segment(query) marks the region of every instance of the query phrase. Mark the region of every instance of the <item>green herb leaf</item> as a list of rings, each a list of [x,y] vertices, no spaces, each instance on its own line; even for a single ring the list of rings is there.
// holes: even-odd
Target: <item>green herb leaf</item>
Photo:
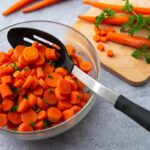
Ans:
[[[77,99],[81,99],[81,97],[79,96],[77,96]]]
[[[133,9],[133,7],[129,2],[129,0],[122,0],[125,1],[125,4],[123,8],[121,9],[127,11],[127,13],[131,13]]]
[[[30,123],[31,126],[34,127],[35,127],[35,122]]]
[[[16,105],[14,105],[10,110],[10,112],[14,112],[17,111],[18,106]]]
[[[53,78],[53,76],[52,75],[48,75],[48,78]]]
[[[115,15],[115,11],[109,8],[105,9],[103,11],[105,15],[105,16],[109,17],[113,17]]]
[[[150,40],[150,33],[148,36],[148,40]]]
[[[46,120],[44,120],[44,128],[48,128],[50,125],[51,124],[50,121]]]
[[[14,95],[15,95],[22,89],[20,88],[16,88],[12,86],[10,88]]]
[[[52,94],[53,92],[53,90],[51,89],[49,89],[49,94]]]
[[[28,69],[28,67],[26,67],[22,70],[27,71]]]
[[[144,56],[145,59],[148,64],[150,64],[150,51],[148,54],[147,52]]]
[[[28,95],[24,95],[23,98],[28,99]]]
[[[50,60],[49,63],[49,65],[56,66],[56,62],[52,60]]]
[[[136,58],[137,59],[141,58],[143,54],[141,50],[136,50],[132,53],[132,57]]]

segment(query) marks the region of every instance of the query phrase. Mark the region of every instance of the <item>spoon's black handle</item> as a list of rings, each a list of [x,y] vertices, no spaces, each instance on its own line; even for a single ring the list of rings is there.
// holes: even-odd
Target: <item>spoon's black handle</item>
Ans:
[[[139,124],[149,131],[150,131],[150,111],[149,111],[134,103],[129,100],[125,97],[121,95],[122,96],[119,96],[115,104],[115,108],[121,111],[125,114],[131,118]]]

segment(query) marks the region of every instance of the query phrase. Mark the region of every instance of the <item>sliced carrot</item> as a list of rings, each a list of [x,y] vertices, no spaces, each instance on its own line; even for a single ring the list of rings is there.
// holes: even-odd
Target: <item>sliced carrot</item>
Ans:
[[[33,94],[34,94],[38,96],[42,96],[43,94],[43,88],[40,86],[38,86],[34,89]]]
[[[7,54],[3,52],[0,52],[0,65],[4,65],[3,64],[8,62],[9,60],[9,58]]]
[[[13,77],[16,78],[22,78],[23,76],[21,71],[16,71],[13,73]]]
[[[9,75],[1,77],[1,79],[2,83],[11,84],[12,84],[13,81],[12,76]]]
[[[38,52],[37,48],[33,47],[26,47],[23,51],[23,56],[26,62],[31,63],[33,63],[37,61],[38,59]]]
[[[48,86],[52,87],[56,87],[57,86],[57,82],[58,80],[63,78],[60,74],[53,72],[49,74],[46,76],[46,82],[48,85]]]
[[[106,53],[108,57],[113,57],[114,55],[112,50],[107,50]]]
[[[59,88],[55,88],[55,95],[58,100],[67,100],[65,99],[69,96],[59,93],[61,92],[57,89]]]
[[[37,67],[36,71],[37,73],[37,77],[38,79],[43,78],[44,78],[44,73],[42,68],[41,67]]]
[[[11,130],[15,130],[15,132],[18,126],[13,124],[10,122],[9,122],[6,124],[7,128],[7,129]]]
[[[10,58],[13,54],[14,52],[14,49],[12,48],[10,48],[7,53],[7,54]]]
[[[55,69],[55,72],[60,74],[64,77],[67,76],[68,73],[67,70],[61,67],[59,67]]]
[[[68,101],[61,101],[59,100],[57,104],[57,106],[59,109],[63,111],[67,109],[71,108],[72,104]]]
[[[14,106],[14,102],[11,100],[4,100],[2,103],[2,108],[4,111],[8,111]]]
[[[50,107],[47,111],[48,120],[52,122],[57,122],[61,119],[62,115],[62,113],[58,108],[54,107]]]
[[[29,105],[31,108],[35,106],[37,102],[37,96],[32,93],[29,93],[28,96]]]
[[[23,77],[26,77],[30,75],[31,73],[31,69],[28,67],[27,67],[23,68],[23,70],[21,72]]]
[[[46,63],[44,67],[44,72],[47,73],[52,73],[54,70],[54,66],[50,65]]]
[[[57,87],[61,94],[70,94],[71,90],[71,86],[69,82],[68,81],[68,80],[63,79],[59,79],[57,82]]]
[[[27,66],[28,64],[28,63],[24,58],[23,54],[21,54],[18,58],[18,62],[23,66]]]
[[[88,93],[87,92],[83,92],[83,99],[86,103],[90,98],[92,96]]]
[[[70,108],[75,114],[79,112],[81,109],[81,107],[77,105],[75,105]]]
[[[17,112],[23,113],[24,112],[28,109],[29,105],[29,101],[28,100],[24,98],[24,99],[21,100],[18,105]]]
[[[46,54],[46,46],[42,45],[39,45],[37,48],[40,55],[41,53],[44,57]]]
[[[87,73],[91,71],[92,67],[92,66],[91,62],[84,62],[80,63],[80,69]]]
[[[100,42],[101,38],[101,36],[97,34],[96,33],[93,37],[93,40],[96,42]]]
[[[81,107],[84,107],[86,103],[84,100],[81,100],[79,104]]]
[[[108,32],[107,29],[101,29],[101,31],[100,35],[102,36],[106,36]]]
[[[46,110],[48,108],[48,104],[45,102],[39,97],[37,99],[37,105],[42,109]]]
[[[57,60],[56,50],[55,49],[47,48],[46,49],[46,59],[49,60]]]
[[[8,112],[8,119],[12,124],[17,125],[21,123],[22,122],[21,119],[21,114],[17,112]]]
[[[33,81],[33,78],[30,74],[26,79],[22,87],[24,89],[28,89],[31,85]]]
[[[21,123],[18,128],[17,130],[20,132],[29,132],[33,131],[33,127],[30,125],[26,123]]]
[[[30,123],[36,122],[37,118],[37,114],[34,110],[30,109],[29,110],[25,111],[27,112],[21,113],[21,119],[23,123],[32,124]]]
[[[104,45],[100,43],[97,45],[97,49],[100,51],[104,51]]]
[[[34,75],[33,78],[32,86],[30,86],[30,88],[31,90],[35,90],[38,85],[38,80]]]
[[[42,120],[38,121],[35,123],[35,128],[36,130],[40,130],[44,128],[44,121]]]
[[[74,116],[75,113],[74,112],[72,109],[68,109],[62,112],[64,120],[68,120],[69,119],[73,116]]]
[[[48,104],[49,104],[53,105],[57,103],[57,99],[53,90],[54,89],[47,89],[44,93],[44,101]]]
[[[115,28],[113,27],[109,27],[106,29],[108,34],[108,32],[115,32]]]
[[[7,123],[8,122],[7,115],[2,113],[0,113],[0,127],[4,127]]]
[[[25,47],[24,45],[19,45],[15,47],[14,52],[14,56],[17,58],[21,55]]]
[[[38,59],[35,63],[37,66],[42,66],[45,62],[45,58],[43,54],[39,54]]]
[[[48,89],[48,85],[47,84],[43,79],[39,79],[39,85],[45,89]]]
[[[21,89],[18,93],[19,96],[25,95],[26,91],[23,89]]]
[[[65,45],[65,46],[67,50],[68,55],[71,56],[74,54],[75,54],[75,49],[70,45],[69,44]]]
[[[82,98],[82,94],[80,92],[76,91],[72,91],[70,95],[70,103],[73,104],[79,104]]]
[[[33,77],[36,73],[36,70],[34,69],[31,70],[31,74]]]
[[[83,89],[85,86],[81,81],[77,79],[76,81],[78,85],[79,89]]]
[[[39,120],[43,120],[47,118],[47,114],[46,111],[42,110],[38,113],[37,119]]]
[[[76,91],[78,89],[78,85],[77,85],[76,81],[75,81],[71,79],[63,78],[66,80],[70,83],[71,87],[72,92],[73,91]]]
[[[107,36],[103,36],[102,38],[101,36],[101,42],[107,42],[108,41]]]
[[[38,47],[40,43],[36,41],[35,40],[32,44],[33,47],[38,48]]]
[[[7,98],[5,97],[13,96],[13,94],[10,88],[7,84],[0,84],[0,91],[2,98]]]

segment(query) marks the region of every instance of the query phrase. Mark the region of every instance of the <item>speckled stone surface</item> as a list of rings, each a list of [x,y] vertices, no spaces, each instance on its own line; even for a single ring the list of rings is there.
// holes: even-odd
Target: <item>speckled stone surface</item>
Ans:
[[[77,125],[73,128],[67,132],[61,135],[54,138],[41,141],[28,142],[22,141],[5,136],[0,134],[0,150],[150,150],[150,134],[134,122],[121,113],[116,110],[109,104],[104,101],[100,98],[98,98],[93,108],[87,116]],[[52,7],[47,8],[36,12],[27,14],[25,15],[20,12],[15,13],[7,17],[0,16],[0,29],[1,29],[11,24],[27,20],[45,19],[48,20],[57,21],[68,25],[72,25],[75,20],[77,15],[87,10],[88,6],[81,5],[81,0],[68,0]],[[144,86],[140,87],[133,87],[120,80],[116,77],[110,73],[102,69],[100,82],[106,86],[121,94],[124,94],[135,102],[149,109],[150,109],[150,82]],[[10,5],[17,0],[1,0],[0,9],[0,13]]]

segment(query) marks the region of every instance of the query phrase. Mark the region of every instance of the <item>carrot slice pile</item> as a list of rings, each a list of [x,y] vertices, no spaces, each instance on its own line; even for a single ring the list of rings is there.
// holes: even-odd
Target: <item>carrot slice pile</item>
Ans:
[[[19,132],[32,132],[36,130],[40,130],[51,127],[57,125],[70,118],[75,114],[79,112],[86,103],[91,95],[84,91],[84,84],[77,79],[64,68],[60,66],[61,67],[56,67],[57,61],[62,56],[56,51],[61,50],[59,46],[54,45],[52,49],[42,45],[35,41],[32,45],[27,47],[23,45],[19,45],[13,49],[9,49],[7,53],[3,52],[0,52],[0,113],[0,127],[5,127],[11,130],[16,130]],[[68,54],[76,65],[85,72],[87,73],[92,70],[92,66],[91,62],[86,61],[80,56],[76,52],[75,48],[71,45],[66,44]],[[97,32],[99,35],[101,34]]]

